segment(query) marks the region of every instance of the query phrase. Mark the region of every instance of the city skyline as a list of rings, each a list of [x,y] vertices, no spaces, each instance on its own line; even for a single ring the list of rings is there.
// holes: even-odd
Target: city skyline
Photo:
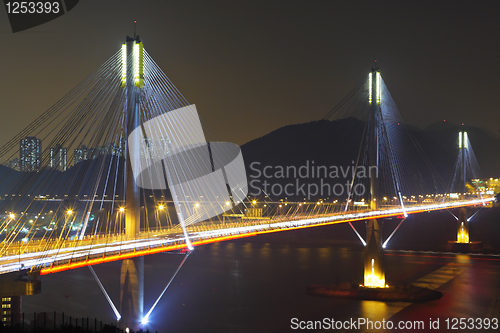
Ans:
[[[19,157],[14,157],[6,161],[4,165],[8,166],[12,169],[19,171],[39,171],[44,168],[48,168],[61,171],[65,171],[69,168],[68,159],[68,148],[57,144],[48,148],[48,159],[45,166],[43,163],[43,155],[44,151],[42,148],[43,143],[42,140],[32,136],[29,136],[20,140]],[[85,160],[94,159],[101,155],[109,154],[115,156],[124,156],[125,148],[125,140],[122,138],[118,144],[114,143],[108,143],[94,147],[88,147],[83,144],[79,147],[73,149],[73,154],[69,156],[73,166]]]
[[[72,166],[89,159],[94,159],[102,155],[110,155],[124,157],[126,140],[121,137],[118,143],[111,142],[93,147],[82,144],[78,147],[73,149],[73,154],[68,156],[68,148],[59,144],[49,147],[48,152],[48,161],[47,165],[42,165],[43,147],[43,140],[30,136],[20,140],[20,144],[19,157],[14,157],[6,161],[4,165],[8,166],[12,169],[19,171],[37,171],[41,168],[47,167],[61,171],[65,171],[70,167],[68,160],[72,161]],[[152,158],[157,155],[165,154],[168,150],[168,139],[162,139],[156,142],[143,138],[149,148],[146,152],[141,152],[141,156],[146,153]],[[33,150],[32,146],[36,147]]]

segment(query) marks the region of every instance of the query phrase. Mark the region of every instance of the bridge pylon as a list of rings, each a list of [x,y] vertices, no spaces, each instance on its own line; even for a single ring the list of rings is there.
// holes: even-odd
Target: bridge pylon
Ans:
[[[143,60],[143,45],[138,35],[133,38],[127,36],[126,41],[122,46],[122,86],[125,90],[126,99],[125,104],[127,145],[126,150],[125,183],[125,232],[128,239],[135,239],[140,230],[140,189],[134,179],[133,171],[135,163],[140,163],[140,161],[131,159],[130,150],[139,148],[141,144],[139,137],[130,142],[129,134],[141,124],[140,103],[141,89],[144,85]],[[120,323],[121,327],[134,329],[138,328],[141,322],[143,313],[144,283],[144,257],[131,258],[122,261],[120,284],[120,310],[122,317]],[[141,165],[136,165],[134,169],[139,170]]]
[[[467,252],[480,250],[481,242],[477,241],[472,242],[470,239],[469,226],[468,210],[465,206],[459,209],[457,219],[457,237],[456,241],[450,241],[446,249],[456,252]],[[460,177],[459,188],[460,193],[459,196],[462,200],[466,200],[467,188],[466,189],[468,157],[471,148],[468,136],[467,131],[460,131],[458,140]]]
[[[466,191],[466,178],[467,170],[466,155],[466,151],[468,148],[468,136],[466,131],[461,131],[459,134],[459,145],[461,165],[461,173],[462,183],[461,192],[462,190],[461,197],[463,199],[465,199]],[[467,217],[467,211],[465,207],[460,209],[458,217],[457,239],[457,243],[470,243],[469,236],[469,225]]]
[[[370,115],[370,162],[371,166],[376,166],[376,168],[370,168],[370,206],[372,210],[377,210],[378,206],[378,174],[379,152],[379,132],[378,125],[381,115],[380,105],[381,99],[381,79],[379,69],[372,69],[369,75],[369,93]],[[381,234],[382,228],[377,219],[371,219],[367,221],[367,234],[365,250],[364,267],[364,287],[384,288],[386,286],[385,281],[385,270],[383,258],[383,249],[381,239]]]
[[[126,135],[128,136],[135,129],[140,126],[140,99],[141,95],[140,90],[144,85],[143,70],[143,44],[138,36],[134,38],[127,37],[126,43],[122,45],[122,64],[123,68],[122,75],[122,85],[126,90],[126,99],[125,103],[126,119]],[[127,137],[126,158],[125,183],[125,231],[128,239],[132,239],[136,237],[140,230],[140,189],[134,179],[133,171],[135,162],[135,169],[140,171],[140,161],[130,159],[130,147],[137,149],[141,146],[140,137],[134,137],[134,142],[130,142]]]

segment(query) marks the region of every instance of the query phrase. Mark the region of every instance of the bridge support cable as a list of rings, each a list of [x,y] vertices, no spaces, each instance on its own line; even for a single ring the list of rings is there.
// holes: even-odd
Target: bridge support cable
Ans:
[[[390,172],[395,193],[396,193],[399,199],[400,206],[406,219],[407,215],[408,216],[405,209],[403,199],[401,193],[401,185],[400,187],[401,180],[399,168],[395,160],[394,155],[399,154],[399,147],[396,146],[397,138],[393,138],[393,129],[391,132],[388,128],[394,125],[394,122],[402,120],[397,116],[399,116],[394,110],[390,110],[386,105],[395,104],[389,97],[389,102],[383,103],[380,108],[380,125],[383,139],[385,139],[385,146],[388,159],[388,164],[390,168]],[[391,95],[387,91],[386,93],[387,88],[384,84],[382,89],[384,93],[384,100]],[[380,83],[383,84],[382,78]]]
[[[468,218],[467,217],[467,222],[470,222],[476,214],[484,208],[484,203],[483,206],[479,207],[481,208],[479,209],[475,212],[474,211],[473,215]]]
[[[186,261],[190,254],[190,252],[187,252],[178,267],[169,281],[159,296],[153,304],[150,309],[142,319],[141,321],[143,325],[147,324],[150,316],[154,309],[161,299],[176,276]]]
[[[121,318],[121,316],[116,307],[112,301],[108,294],[97,275],[92,267],[93,266],[88,266],[88,267],[99,286],[105,297],[110,305],[115,315],[118,322]]]
[[[350,227],[351,227],[358,237],[363,245],[364,246],[366,246],[366,242],[358,232],[352,224],[353,223],[349,222]]]
[[[191,243],[189,239],[189,236],[186,227],[185,219],[182,213],[182,209],[180,206],[179,199],[176,192],[174,188],[173,187],[170,189],[175,206],[178,213],[179,224],[181,225],[182,231],[185,239],[186,245],[191,252],[194,248]],[[162,161],[162,165],[163,167],[164,173],[170,184],[172,184],[172,180],[171,176],[169,172],[167,172],[164,162],[165,161]]]
[[[399,190],[398,194],[400,202],[400,205],[402,210],[405,217],[405,218],[409,216],[408,215],[405,209],[405,208],[402,196],[400,191]]]
[[[201,183],[221,173],[226,184],[228,180],[226,167],[219,162],[212,160],[214,153],[214,149],[210,149],[201,129],[201,123],[194,107],[187,104],[162,71],[157,67],[149,56],[145,54],[146,71],[143,104],[144,130],[148,137],[146,145],[151,147],[163,138],[168,138],[165,142],[167,154],[165,159],[157,167],[159,171],[167,181],[177,212],[177,217],[187,245],[192,249],[187,229],[190,225],[201,221],[203,216],[215,216],[231,208],[235,204],[240,204],[246,196],[246,191],[242,191],[241,186],[231,186],[231,193],[235,200],[231,199],[229,195],[221,192],[228,191],[226,187],[210,186]],[[230,161],[235,158],[229,144],[218,144],[217,154],[221,159]],[[215,215],[207,213],[210,208],[216,211]],[[213,181],[211,185],[220,185]],[[187,144],[192,147],[188,151]]]
[[[406,219],[406,218],[407,217],[403,218],[392,232],[382,245],[383,248],[385,249],[389,241],[399,228],[401,225]]]
[[[353,187],[355,183],[356,174],[354,171],[352,177],[350,184],[348,195],[346,200],[346,204],[343,212],[347,212],[350,200],[351,200],[352,196]],[[360,162],[361,155],[364,139],[360,140],[360,145],[358,151],[358,153],[355,166],[355,170],[357,170]],[[368,121],[363,129],[362,138],[364,138],[367,132],[368,125]]]
[[[459,218],[448,209],[447,211],[458,221]]]

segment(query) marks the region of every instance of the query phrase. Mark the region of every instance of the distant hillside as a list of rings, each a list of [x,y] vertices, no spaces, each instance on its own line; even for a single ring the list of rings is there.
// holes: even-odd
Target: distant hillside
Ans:
[[[364,122],[354,118],[349,118],[333,121],[324,120],[286,126],[278,129],[264,136],[251,141],[241,146],[250,181],[258,179],[254,184],[262,184],[266,178],[263,174],[263,168],[268,166],[267,172],[276,171],[278,166],[293,166],[297,168],[313,161],[316,166],[320,165],[329,166],[349,166],[357,159]],[[429,163],[444,183],[448,184],[458,152],[457,143],[459,130],[465,129],[468,133],[471,143],[481,168],[483,177],[500,177],[500,139],[492,137],[485,131],[479,128],[458,126],[447,122],[434,124],[423,130],[408,125],[406,129],[425,153],[426,158],[414,157],[419,170],[429,170]],[[274,177],[269,183],[278,183],[283,186],[290,182],[293,177],[284,178]],[[315,182],[320,186],[320,179],[312,179],[308,182]],[[351,178],[347,177],[336,181],[343,183]]]
[[[24,172],[16,171],[0,164],[0,195],[23,193],[33,195],[43,195],[76,196],[91,195],[95,183],[100,179],[99,189],[96,193],[102,193],[109,173],[108,184],[106,188],[106,194],[112,196],[114,189],[114,176],[118,166],[120,174],[123,172],[124,158],[113,158],[100,156],[95,159],[83,161],[63,172],[47,168],[37,172]],[[116,190],[118,194],[122,189],[121,184],[117,184]],[[80,185],[85,183],[85,187]]]

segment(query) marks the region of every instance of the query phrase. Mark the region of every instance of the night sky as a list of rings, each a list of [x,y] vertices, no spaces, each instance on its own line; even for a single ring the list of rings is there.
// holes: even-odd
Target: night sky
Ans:
[[[366,76],[376,58],[383,77],[405,120],[422,128],[434,122],[444,120],[484,127],[500,135],[500,115],[498,105],[500,86],[500,1],[378,1],[152,1],[84,0],[64,16],[41,26],[13,34],[3,5],[0,10],[1,71],[0,80],[0,146],[16,134],[92,72],[119,49],[126,35],[133,35],[133,19],[138,21],[137,32],[142,37],[146,49],[184,95],[190,103],[196,104],[200,115],[221,140],[242,144],[287,124],[319,120]]]

